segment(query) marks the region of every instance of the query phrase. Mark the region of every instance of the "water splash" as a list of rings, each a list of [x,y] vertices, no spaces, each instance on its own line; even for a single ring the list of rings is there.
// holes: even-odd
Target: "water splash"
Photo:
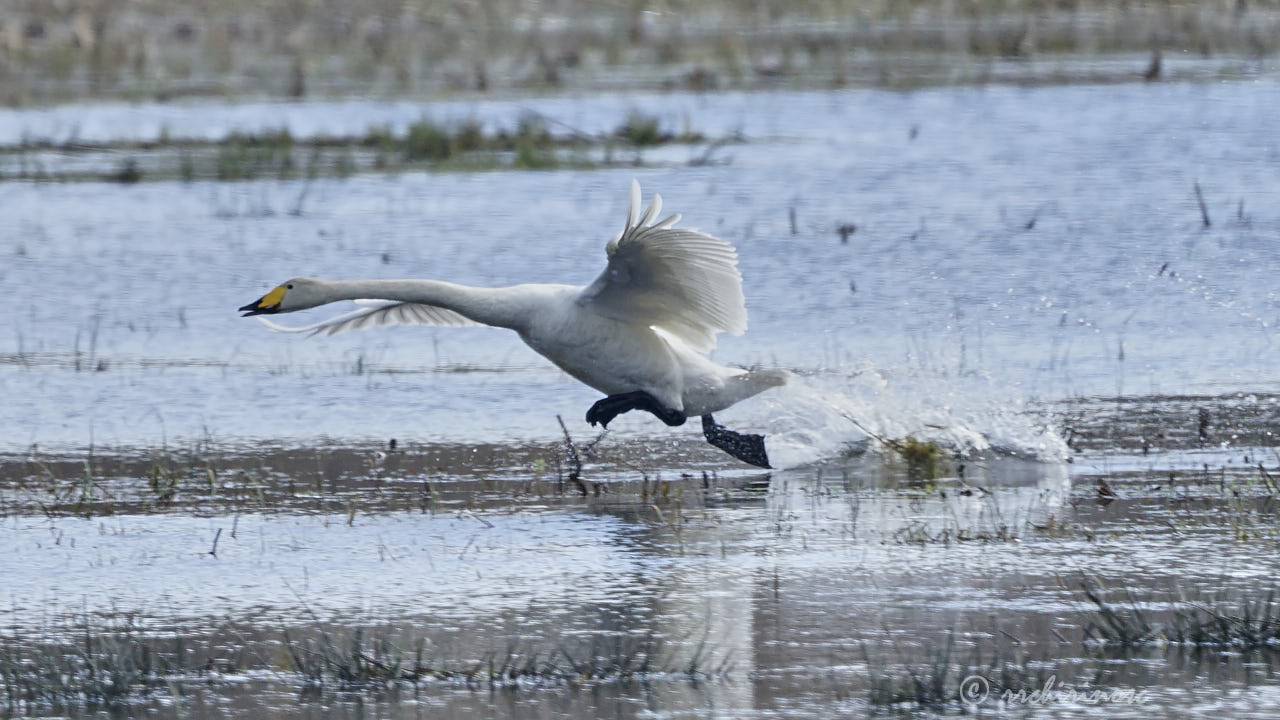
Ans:
[[[1010,397],[984,379],[932,377],[867,368],[795,377],[789,385],[767,394],[762,408],[772,462],[779,468],[796,467],[909,437],[937,443],[945,449],[968,456],[981,452],[992,451],[1050,463],[1064,462],[1070,454],[1063,438],[1024,400]]]

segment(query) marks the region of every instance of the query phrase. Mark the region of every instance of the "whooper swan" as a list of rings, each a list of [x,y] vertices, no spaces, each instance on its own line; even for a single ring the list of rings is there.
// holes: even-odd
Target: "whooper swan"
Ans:
[[[587,287],[550,284],[525,284],[501,288],[481,288],[423,279],[332,281],[298,277],[279,285],[259,299],[240,308],[247,316],[299,311],[338,301],[354,300],[360,308],[308,326],[287,327],[259,318],[274,331],[331,335],[353,329],[395,324],[448,326],[487,325],[515,330],[526,344],[578,380],[607,395],[589,408],[585,420],[605,426],[618,415],[631,410],[648,411],[670,426],[682,425],[688,417],[701,416],[704,434],[709,443],[752,465],[769,467],[763,436],[733,432],[717,424],[711,414],[787,381],[786,370],[746,370],[718,365],[703,355],[714,347],[718,331],[739,335],[747,329],[747,316],[735,248],[726,241],[694,230],[675,229],[679,213],[655,223],[662,204],[657,193],[641,215],[641,188],[633,179],[628,216],[623,231],[606,245],[608,263],[602,274]]]

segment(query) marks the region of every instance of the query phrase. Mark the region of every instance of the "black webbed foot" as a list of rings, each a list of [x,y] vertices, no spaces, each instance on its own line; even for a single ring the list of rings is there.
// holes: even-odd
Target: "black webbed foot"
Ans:
[[[681,411],[665,407],[651,395],[643,391],[612,395],[602,399],[593,404],[586,414],[586,421],[593,426],[598,423],[607,428],[608,424],[620,414],[633,410],[643,410],[653,414],[669,426],[683,425],[687,418]]]
[[[595,402],[587,412],[585,418],[588,423],[593,426],[599,424],[606,428],[611,421],[618,415],[630,409],[629,407],[624,407],[624,403],[618,401],[618,396],[610,396]]]
[[[709,443],[742,461],[761,468],[771,468],[765,448],[764,435],[739,433],[727,429],[716,422],[711,414],[701,416],[704,436]]]

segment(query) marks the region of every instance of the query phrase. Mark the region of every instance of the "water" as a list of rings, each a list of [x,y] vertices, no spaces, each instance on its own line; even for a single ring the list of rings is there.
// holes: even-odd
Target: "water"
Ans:
[[[0,494],[5,647],[76,641],[84,624],[125,623],[152,638],[184,638],[232,667],[184,696],[185,709],[283,715],[428,714],[570,717],[825,717],[868,712],[876,688],[933,660],[951,636],[958,651],[1028,657],[1027,688],[1037,667],[1070,682],[1150,690],[1148,704],[1110,707],[1119,715],[1266,716],[1276,700],[1274,657],[1243,652],[1103,651],[1080,643],[1093,612],[1079,586],[1097,580],[1165,612],[1178,596],[1206,603],[1259,598],[1275,576],[1274,446],[1277,231],[1274,122],[1280,84],[1262,80],[1231,83],[605,97],[424,105],[364,102],[226,106],[98,106],[5,113],[0,139],[200,137],[287,125],[295,135],[353,133],[430,114],[508,125],[530,108],[586,132],[614,128],[633,107],[712,136],[741,130],[748,142],[717,149],[713,165],[688,166],[705,148],[667,148],[628,170],[367,175],[344,180],[230,183],[6,184],[0,223],[0,280],[14,302],[0,333]],[[752,327],[744,337],[721,337],[717,361],[791,368],[797,380],[717,416],[733,428],[767,432],[778,473],[757,475],[704,445],[696,428],[665,429],[646,417],[623,416],[586,466],[587,498],[568,479],[557,414],[580,444],[595,436],[580,418],[596,397],[499,329],[391,328],[309,340],[274,334],[233,311],[287,277],[431,277],[479,285],[590,281],[604,264],[603,244],[621,225],[632,175],[696,226],[738,246]],[[551,680],[493,692],[442,681],[372,697],[327,686],[302,699],[280,635],[347,638],[354,629],[428,647],[460,668],[519,642],[526,652],[590,654],[593,642],[649,637],[675,672],[704,644],[712,678],[603,683],[579,692]],[[868,438],[936,440],[945,450],[942,477],[922,477]],[[1201,185],[1212,224],[1204,228],[1192,186]],[[134,707],[173,713],[165,694]],[[302,324],[331,312],[324,309],[281,319]],[[1069,714],[1063,705],[1019,712]],[[835,228],[858,226],[844,245]]]
[[[900,394],[922,387],[912,413],[943,398],[951,406],[1082,396],[1234,391],[1263,388],[1276,379],[1271,354],[1280,300],[1268,279],[1275,262],[1272,163],[1276,150],[1268,112],[1280,86],[1262,81],[1233,84],[931,90],[907,94],[870,92],[604,98],[522,102],[578,128],[610,127],[630,106],[653,110],[711,134],[739,126],[752,143],[723,149],[725,165],[590,172],[373,175],[344,181],[106,185],[9,185],[0,235],[1,279],[18,301],[0,338],[6,404],[0,415],[7,445],[139,444],[161,436],[249,439],[267,427],[274,438],[387,437],[423,428],[469,440],[555,436],[548,409],[576,419],[595,396],[553,371],[509,333],[482,329],[397,329],[308,341],[269,334],[232,310],[286,277],[435,277],[479,285],[590,281],[603,264],[602,245],[625,212],[627,183],[633,174],[695,226],[721,235],[739,247],[752,327],[745,337],[723,337],[715,358],[736,364],[777,364],[812,373],[824,393],[871,374]],[[236,126],[214,111],[187,119],[192,134]],[[384,122],[386,105],[347,103],[342,117]],[[1205,192],[1214,226],[1203,229],[1191,188],[1197,179]],[[83,370],[102,361],[105,372],[73,374],[77,341]],[[742,408],[742,421],[759,426],[770,412]],[[834,231],[842,222],[859,226],[845,246]],[[419,373],[444,367],[475,370],[475,375]],[[298,117],[300,107],[279,119],[261,107],[264,124]],[[475,113],[489,106],[466,104],[440,113]],[[407,375],[357,375],[371,369],[407,370]],[[499,121],[517,110],[502,104],[493,111]],[[790,208],[796,209],[797,235],[790,235]]]
[[[771,478],[670,479],[668,488],[593,471],[610,486],[598,497],[559,492],[551,475],[533,481],[512,450],[476,448],[478,466],[492,468],[469,478],[444,446],[385,452],[367,448],[167,458],[183,477],[176,497],[158,504],[138,478],[154,459],[110,461],[91,517],[63,511],[40,486],[3,477],[9,508],[22,496],[43,500],[43,513],[10,515],[0,525],[0,537],[11,550],[0,562],[11,600],[0,611],[6,643],[79,642],[86,624],[128,628],[163,649],[177,636],[195,653],[182,706],[204,714],[231,702],[248,714],[348,713],[364,702],[391,717],[414,717],[423,702],[459,717],[486,710],[510,717],[648,717],[648,713],[703,717],[825,717],[866,712],[872,688],[936,660],[950,636],[959,645],[953,660],[1026,657],[1021,688],[1039,689],[1047,672],[1069,685],[1144,690],[1144,702],[1110,708],[1122,717],[1212,714],[1230,706],[1234,717],[1266,717],[1274,700],[1275,670],[1270,655],[1219,649],[1105,650],[1079,642],[1093,611],[1078,589],[1085,581],[1109,584],[1109,600],[1124,610],[1126,587],[1158,617],[1171,600],[1251,597],[1275,578],[1274,497],[1260,496],[1237,459],[1224,458],[1209,476],[1195,470],[1196,451],[1172,450],[1140,469],[1098,472],[1105,453],[1082,454],[1078,468],[993,455],[971,459],[956,478],[923,484],[873,453],[822,466],[773,473]],[[344,649],[357,628],[406,652],[425,641],[428,660],[458,669],[511,653],[604,657],[649,638],[662,669],[681,668],[702,649],[709,678],[656,677],[643,684],[609,681],[577,691],[535,677],[495,691],[454,680],[387,688],[371,696],[334,681],[300,692],[280,644],[327,636]],[[183,473],[201,462],[219,468],[216,491]],[[1091,487],[1099,476],[1109,481],[1120,499],[1098,503]],[[664,466],[680,457],[651,447],[650,462]],[[1169,467],[1179,467],[1180,482],[1164,480]],[[50,458],[54,476],[70,475]]]

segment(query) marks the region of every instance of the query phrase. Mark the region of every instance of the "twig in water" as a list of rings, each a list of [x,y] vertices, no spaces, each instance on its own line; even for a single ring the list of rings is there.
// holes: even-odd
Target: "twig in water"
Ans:
[[[601,441],[603,441],[609,432],[608,428],[604,428],[598,436],[584,447],[581,452],[582,456],[589,458],[593,457],[594,451]]]
[[[706,166],[712,164],[712,155],[718,150],[731,142],[731,138],[720,138],[710,143],[701,155],[689,160],[689,166],[696,167]]]
[[[1211,222],[1201,188],[1197,180],[1194,183],[1194,190],[1202,218],[1203,225],[1206,229],[1211,226]]]
[[[311,183],[308,180],[303,186],[295,201],[294,205],[289,211],[290,216],[300,217],[303,213],[303,206],[309,191]]]
[[[1277,487],[1276,484],[1261,462],[1258,462],[1258,468],[1262,478],[1267,486],[1269,493],[1274,495],[1277,491]]]
[[[223,529],[218,528],[216,532],[215,537],[213,541],[211,549],[208,554],[216,558],[217,545]]]
[[[1155,47],[1153,51],[1148,67],[1143,75],[1143,79],[1148,82],[1156,81],[1160,78],[1162,66],[1162,56],[1159,47]]]
[[[573,470],[569,474],[569,479],[575,483],[583,496],[588,495],[588,488],[581,479],[582,467],[582,462],[576,447],[565,425],[561,416],[557,415],[557,420],[561,426],[565,441],[566,450],[570,461],[573,466]]]
[[[569,131],[574,139],[587,141],[600,140],[601,136],[585,132],[574,126],[550,116],[537,111],[527,106],[521,106],[521,111],[523,116],[534,119],[547,124],[557,125]]]

